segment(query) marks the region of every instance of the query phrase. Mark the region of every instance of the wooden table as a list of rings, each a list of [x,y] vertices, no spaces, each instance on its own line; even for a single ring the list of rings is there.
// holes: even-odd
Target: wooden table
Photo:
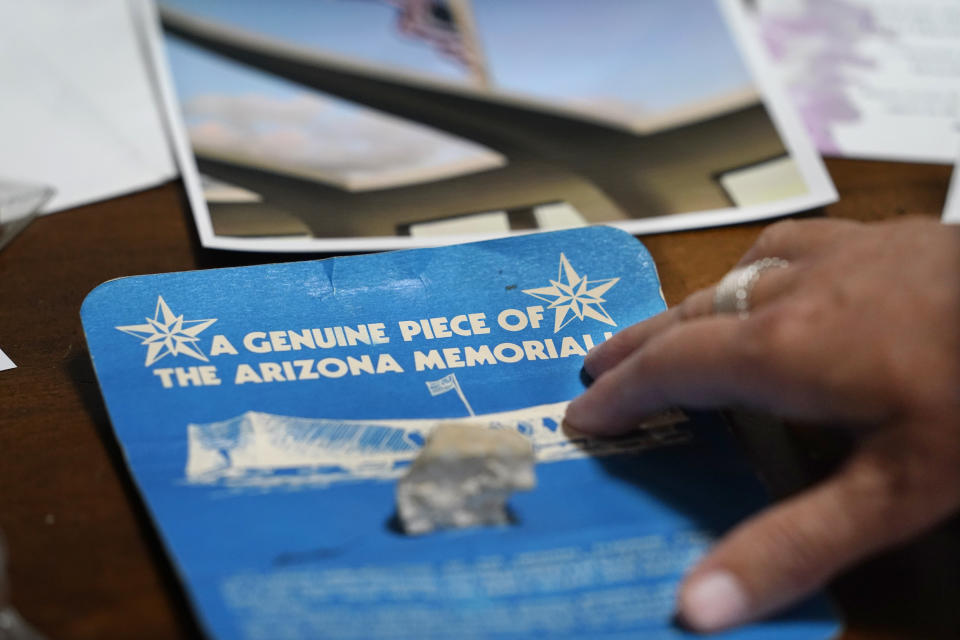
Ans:
[[[19,367],[0,373],[0,528],[7,538],[13,601],[22,614],[52,639],[167,638],[199,636],[184,597],[118,452],[89,360],[78,314],[83,297],[100,282],[119,276],[301,258],[306,256],[267,256],[209,251],[199,247],[179,182],[36,220],[0,254],[0,346]],[[847,640],[901,638],[960,638],[960,523],[955,519],[909,546],[877,558],[838,580],[833,590],[848,620]],[[950,167],[831,159],[828,164],[842,200],[826,208],[826,216],[874,220],[912,213],[939,216],[950,174]],[[674,304],[690,292],[718,280],[748,248],[764,224],[731,227],[643,237],[658,264],[668,302]]]

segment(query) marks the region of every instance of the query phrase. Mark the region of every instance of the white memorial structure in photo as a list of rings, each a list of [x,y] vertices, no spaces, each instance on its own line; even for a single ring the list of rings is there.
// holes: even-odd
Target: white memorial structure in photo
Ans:
[[[194,484],[219,484],[237,487],[270,487],[324,484],[341,481],[367,479],[395,479],[402,475],[419,452],[430,433],[438,424],[456,422],[514,431],[530,439],[537,462],[551,462],[590,456],[602,456],[640,451],[654,447],[685,442],[690,435],[675,425],[685,418],[678,412],[664,414],[639,426],[635,432],[615,439],[595,439],[565,432],[562,423],[567,403],[563,402],[506,412],[472,416],[467,418],[353,420],[291,417],[251,411],[220,422],[187,425],[188,454],[185,472],[187,482]]]

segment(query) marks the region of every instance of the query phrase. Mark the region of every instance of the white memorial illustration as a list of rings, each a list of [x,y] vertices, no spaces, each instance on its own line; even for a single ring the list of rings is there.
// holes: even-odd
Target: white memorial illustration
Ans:
[[[364,479],[390,480],[400,477],[419,452],[430,433],[441,423],[485,426],[491,429],[513,430],[530,440],[538,463],[634,452],[687,441],[690,435],[677,425],[685,419],[680,411],[663,414],[646,422],[630,435],[614,439],[598,439],[565,433],[561,423],[568,403],[564,402],[512,411],[457,418],[354,420],[291,417],[251,411],[220,422],[187,425],[188,455],[185,472],[187,482],[197,484],[218,484],[237,487],[294,487]]]

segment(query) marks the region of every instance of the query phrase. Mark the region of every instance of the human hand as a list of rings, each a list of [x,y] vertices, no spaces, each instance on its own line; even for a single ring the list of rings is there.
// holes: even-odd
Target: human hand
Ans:
[[[866,556],[922,532],[960,507],[960,229],[921,219],[867,225],[827,220],[781,222],[768,227],[739,263],[742,267],[767,256],[789,260],[788,267],[764,271],[750,294],[750,315],[716,314],[713,308],[714,286],[695,293],[674,308],[621,331],[589,352],[583,366],[596,382],[569,405],[565,421],[576,430],[597,435],[612,435],[632,429],[644,417],[670,407],[703,408],[742,407],[765,411],[801,423],[847,427],[857,434],[856,450],[838,471],[817,485],[750,518],[730,532],[687,576],[678,595],[678,614],[690,628],[709,632],[747,622],[786,606],[819,587],[838,572]]]

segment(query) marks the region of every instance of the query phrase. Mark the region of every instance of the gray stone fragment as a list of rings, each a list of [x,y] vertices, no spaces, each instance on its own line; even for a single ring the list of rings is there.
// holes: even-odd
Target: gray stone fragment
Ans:
[[[508,523],[506,501],[515,490],[531,490],[535,485],[533,448],[528,440],[514,431],[493,429],[483,426],[459,423],[442,423],[433,432],[404,477],[399,480],[396,490],[397,513],[403,530],[409,534],[424,534],[440,528],[458,528]]]

